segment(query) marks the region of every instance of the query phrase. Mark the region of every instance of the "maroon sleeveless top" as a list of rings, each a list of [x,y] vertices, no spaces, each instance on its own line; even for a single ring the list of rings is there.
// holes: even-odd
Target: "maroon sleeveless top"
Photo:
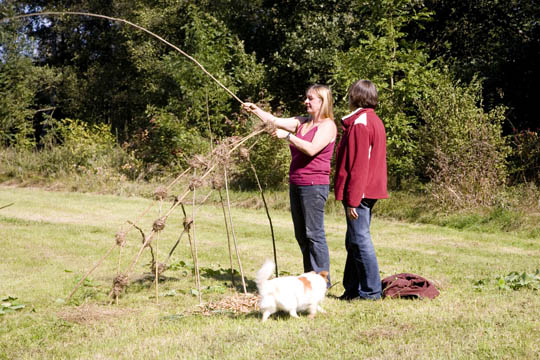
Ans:
[[[297,185],[327,185],[330,183],[329,179],[332,155],[334,150],[335,139],[314,156],[310,156],[297,149],[294,145],[290,144],[290,148],[292,159],[290,166],[289,177],[289,183]],[[311,143],[318,129],[318,126],[313,127],[303,136],[301,130],[304,124],[300,124],[295,136]]]

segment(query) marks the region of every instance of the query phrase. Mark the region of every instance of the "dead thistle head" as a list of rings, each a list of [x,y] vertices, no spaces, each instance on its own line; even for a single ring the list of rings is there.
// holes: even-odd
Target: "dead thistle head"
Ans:
[[[164,229],[165,225],[165,217],[162,217],[154,221],[153,226],[153,230],[156,232],[158,232]]]
[[[228,162],[230,158],[229,145],[224,141],[216,147],[213,153],[218,163],[219,163],[225,166]]]
[[[126,239],[126,232],[120,231],[115,235],[116,243],[117,245],[122,247],[123,246],[124,246]]]
[[[241,158],[249,161],[250,157],[250,155],[249,150],[245,147],[242,146],[239,150],[239,154]]]
[[[268,134],[272,135],[271,134],[275,133],[276,129],[277,129],[275,124],[273,122],[269,121],[265,122],[262,122],[258,124],[255,128],[256,131],[258,131],[262,130]]]
[[[157,272],[158,272],[158,276],[162,274],[162,273],[168,269],[168,267],[166,264],[162,263],[158,263]],[[154,275],[156,272],[155,262],[152,262],[151,266],[151,270]]]
[[[202,186],[203,185],[203,181],[200,178],[196,177],[198,178],[193,177],[190,182],[189,187],[190,190],[192,191]]]
[[[112,294],[113,298],[118,298],[119,296],[123,291],[127,285],[128,283],[128,276],[125,274],[118,274],[113,280],[113,285]]]
[[[198,155],[194,155],[188,162],[188,165],[193,168],[195,169],[199,169],[208,168],[210,163],[210,160],[201,155],[197,154]]]
[[[183,223],[183,224],[185,231],[189,231],[193,223],[193,219],[190,217],[185,217]]]
[[[157,200],[162,200],[166,198],[168,194],[168,191],[166,187],[164,186],[159,186],[154,192],[154,198]]]
[[[222,189],[224,186],[224,179],[215,172],[213,175],[211,182],[211,185],[213,189],[218,190]]]

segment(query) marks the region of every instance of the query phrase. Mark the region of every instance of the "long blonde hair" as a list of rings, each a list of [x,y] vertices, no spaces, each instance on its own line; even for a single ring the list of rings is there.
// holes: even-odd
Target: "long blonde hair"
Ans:
[[[307,89],[306,94],[312,93],[316,95],[317,97],[321,99],[322,103],[319,114],[319,118],[322,119],[329,118],[334,122],[333,105],[333,98],[331,90],[329,87],[324,85],[314,84]]]

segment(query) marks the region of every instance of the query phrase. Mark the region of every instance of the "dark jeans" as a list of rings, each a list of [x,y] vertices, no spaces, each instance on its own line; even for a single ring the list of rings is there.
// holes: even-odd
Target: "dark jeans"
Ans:
[[[301,250],[303,257],[304,272],[308,272],[312,271],[319,272],[325,270],[329,272],[330,263],[328,246],[326,240],[324,226],[324,221],[325,205],[328,198],[329,190],[329,185],[312,185],[302,186],[290,184],[290,202],[292,218],[294,226],[295,235]],[[329,277],[328,286],[330,286],[330,275]]]
[[[363,199],[358,208],[356,208],[358,215],[358,219],[350,219],[346,214],[347,224],[347,228],[345,244],[347,252],[347,256],[344,273],[343,285],[345,289],[344,295],[350,298],[358,297],[368,299],[377,299],[381,297],[382,290],[378,263],[370,234],[370,226],[372,209],[376,202],[376,199]],[[343,202],[346,212],[347,214],[347,204]]]

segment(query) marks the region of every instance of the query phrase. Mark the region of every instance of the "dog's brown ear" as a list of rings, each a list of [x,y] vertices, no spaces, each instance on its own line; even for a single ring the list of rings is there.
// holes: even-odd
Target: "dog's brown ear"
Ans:
[[[319,272],[319,275],[324,278],[327,283],[328,281],[328,271],[322,270],[324,271]]]

